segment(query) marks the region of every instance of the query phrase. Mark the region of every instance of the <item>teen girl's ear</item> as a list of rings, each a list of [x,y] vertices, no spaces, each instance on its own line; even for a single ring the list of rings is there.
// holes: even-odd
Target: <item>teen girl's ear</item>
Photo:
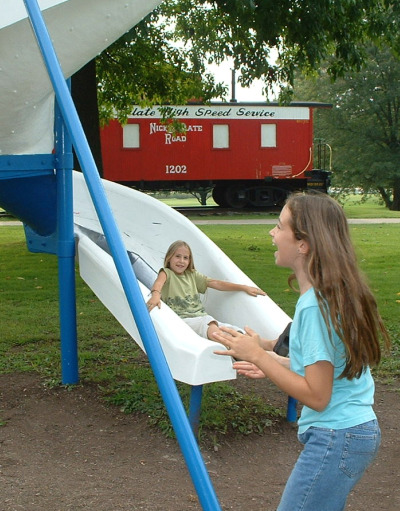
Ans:
[[[303,255],[308,255],[309,251],[309,245],[307,241],[303,240],[299,240],[298,248],[298,252]]]

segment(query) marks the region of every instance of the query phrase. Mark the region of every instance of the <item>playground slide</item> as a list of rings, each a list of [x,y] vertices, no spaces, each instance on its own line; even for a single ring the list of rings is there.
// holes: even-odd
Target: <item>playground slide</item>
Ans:
[[[187,220],[172,214],[170,210],[144,196],[110,183],[104,185],[123,239],[118,235],[108,202],[104,199],[97,172],[64,80],[68,78],[154,9],[161,0],[32,0],[25,0],[48,70],[44,64],[26,10],[24,0],[0,0],[0,204],[21,219],[39,237],[37,250],[58,254],[59,260],[61,356],[64,383],[77,383],[78,378],[74,288],[75,277],[73,228],[71,219],[70,160],[70,144],[54,137],[53,127],[66,127],[85,174],[85,182],[80,175],[75,175],[74,224],[81,275],[138,343],[146,346],[151,365],[201,504],[204,511],[216,511],[221,509],[178,392],[171,377],[170,368],[175,378],[193,385],[189,416],[192,428],[196,429],[199,418],[202,383],[236,377],[228,357],[217,357],[213,352],[215,344],[198,338],[165,306],[151,314],[167,358],[161,350],[145,307],[137,296],[139,291],[147,298],[151,275],[161,266],[163,255],[169,243],[179,237],[185,239],[192,245],[199,270],[217,278],[248,282],[248,278]],[[222,304],[211,292],[205,306],[223,320],[249,324],[266,336],[275,335],[281,331],[288,318],[269,299],[244,297],[241,301],[235,292]],[[118,269],[118,276],[92,204],[92,197],[111,245]],[[138,290],[125,251],[125,247],[141,282]],[[53,87],[56,92],[58,109],[63,116],[55,115]],[[144,338],[143,344],[132,316],[133,310]],[[121,277],[130,307],[121,289]],[[91,187],[91,199],[84,183]]]
[[[188,219],[171,208],[145,194],[103,179],[103,185],[127,250],[144,299],[148,299],[150,289],[163,262],[167,248],[175,240],[182,239],[189,243],[193,251],[196,268],[201,272],[213,278],[251,285],[255,285],[225,254]],[[143,344],[123,292],[114,263],[108,252],[106,242],[82,175],[74,172],[74,218],[80,274],[98,297],[142,348]],[[195,385],[216,381],[234,379],[236,375],[230,358],[213,354],[218,344],[200,337],[189,328],[164,302],[161,308],[152,311],[151,316],[173,376],[176,380]],[[205,296],[205,307],[207,311],[221,321],[241,326],[249,325],[266,338],[276,338],[291,319],[267,296],[252,297],[242,292],[220,292],[209,288]]]
[[[0,155],[49,155],[54,147],[54,91],[32,30],[23,0],[3,0],[0,4],[0,86]],[[170,242],[180,238],[185,239],[193,249],[197,268],[202,272],[217,279],[251,283],[249,279],[205,236],[188,220],[169,208],[141,193],[104,181],[104,186],[127,250],[130,254],[145,300]],[[65,77],[69,77],[141,19],[158,4],[160,0],[38,0]],[[105,246],[102,230],[82,175],[76,173],[74,188],[75,229],[78,241],[78,254],[81,274],[99,297],[138,343],[143,346],[116,272],[114,263]],[[174,378],[193,385],[235,378],[230,359],[214,355],[215,344],[196,335],[164,304],[161,309],[153,311],[151,315]],[[242,293],[225,293],[209,290],[205,298],[205,308],[219,320],[240,326],[249,325],[265,337],[272,338],[281,332],[289,319],[268,297],[251,297]],[[2,186],[7,207],[16,203],[25,207],[29,200],[28,212],[22,219],[34,228],[38,222],[32,222],[34,198],[43,187],[43,200],[36,200],[37,209],[42,205],[43,213],[39,219],[55,214],[55,203],[50,201],[51,194],[40,179],[34,193],[33,182],[42,172],[38,164],[38,171],[17,168],[14,163],[10,167],[12,174],[8,180],[8,170],[3,173]],[[50,168],[48,179],[53,178]]]

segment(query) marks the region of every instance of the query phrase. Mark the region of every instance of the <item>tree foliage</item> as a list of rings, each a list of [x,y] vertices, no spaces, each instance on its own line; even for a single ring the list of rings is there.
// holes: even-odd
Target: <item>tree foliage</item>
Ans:
[[[317,69],[328,56],[332,56],[326,73],[335,78],[342,76],[347,69],[360,69],[365,59],[365,41],[387,38],[393,47],[397,45],[400,49],[396,14],[400,14],[398,4],[380,0],[164,0],[156,10],[99,56],[97,62],[100,114],[104,122],[116,113],[122,121],[130,113],[131,104],[182,103],[193,97],[206,101],[212,98],[224,98],[227,93],[226,87],[217,83],[207,70],[207,64],[220,63],[229,57],[240,74],[240,80],[245,87],[255,79],[264,79],[266,96],[270,99],[273,87],[280,86],[282,100],[290,99],[294,75],[297,68],[307,73]]]
[[[378,190],[387,207],[394,210],[400,210],[400,59],[395,56],[391,50],[370,45],[367,50],[368,60],[364,68],[358,72],[348,73],[333,83],[326,71],[322,70],[316,79],[298,79],[296,87],[296,95],[298,99],[317,99],[333,103],[333,109],[328,112],[318,112],[315,125],[316,135],[328,141],[333,147],[334,185],[344,187],[362,187],[365,191]]]
[[[184,103],[191,98],[203,98],[207,99],[225,94],[224,87],[215,83],[214,77],[210,73],[206,73],[204,67],[193,64],[188,48],[178,46],[173,31],[163,19],[160,12],[156,11],[150,15],[101,54],[97,59],[98,92],[101,121],[106,121],[117,114],[122,121],[130,113],[132,104],[163,104],[168,103],[177,104]]]

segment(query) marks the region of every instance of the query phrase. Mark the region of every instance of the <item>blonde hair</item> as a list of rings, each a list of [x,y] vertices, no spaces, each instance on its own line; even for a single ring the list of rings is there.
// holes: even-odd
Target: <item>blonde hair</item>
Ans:
[[[320,309],[330,334],[332,326],[345,345],[346,351],[346,364],[341,376],[350,379],[359,377],[367,367],[377,365],[381,359],[380,337],[384,339],[386,346],[390,344],[389,336],[377,308],[377,303],[358,266],[355,252],[350,236],[347,219],[340,205],[326,194],[316,192],[304,194],[292,194],[285,203],[291,214],[291,226],[297,240],[306,240],[309,246],[308,261],[308,275],[316,294]]]
[[[164,260],[164,265],[165,269],[170,267],[170,262],[173,256],[178,249],[179,248],[183,246],[184,247],[188,249],[190,258],[189,263],[187,270],[192,271],[195,269],[194,263],[193,256],[190,246],[185,242],[181,240],[177,240],[170,245],[166,253]]]

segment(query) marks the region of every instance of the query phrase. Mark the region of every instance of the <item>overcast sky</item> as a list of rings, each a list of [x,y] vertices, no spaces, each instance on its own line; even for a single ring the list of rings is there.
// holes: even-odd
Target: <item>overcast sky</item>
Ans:
[[[255,81],[250,88],[242,88],[236,78],[236,85],[235,96],[237,101],[252,102],[264,102],[266,97],[262,95],[262,81]],[[228,62],[218,67],[213,65],[208,67],[217,80],[225,83],[228,87],[229,93],[226,98],[229,102],[232,96],[231,83],[232,76],[231,72],[232,66]],[[238,71],[237,76],[238,78],[239,73]]]
[[[259,80],[254,81],[250,88],[242,88],[236,78],[236,85],[235,96],[238,102],[266,102],[266,97],[262,94],[263,82]],[[209,65],[209,70],[213,73],[217,80],[226,83],[228,86],[229,93],[225,99],[229,101],[232,96],[231,86],[232,72],[232,62],[226,60],[221,66]],[[277,97],[279,90],[274,91]],[[235,75],[239,76],[240,72],[238,71]],[[270,98],[271,102],[274,98]]]

